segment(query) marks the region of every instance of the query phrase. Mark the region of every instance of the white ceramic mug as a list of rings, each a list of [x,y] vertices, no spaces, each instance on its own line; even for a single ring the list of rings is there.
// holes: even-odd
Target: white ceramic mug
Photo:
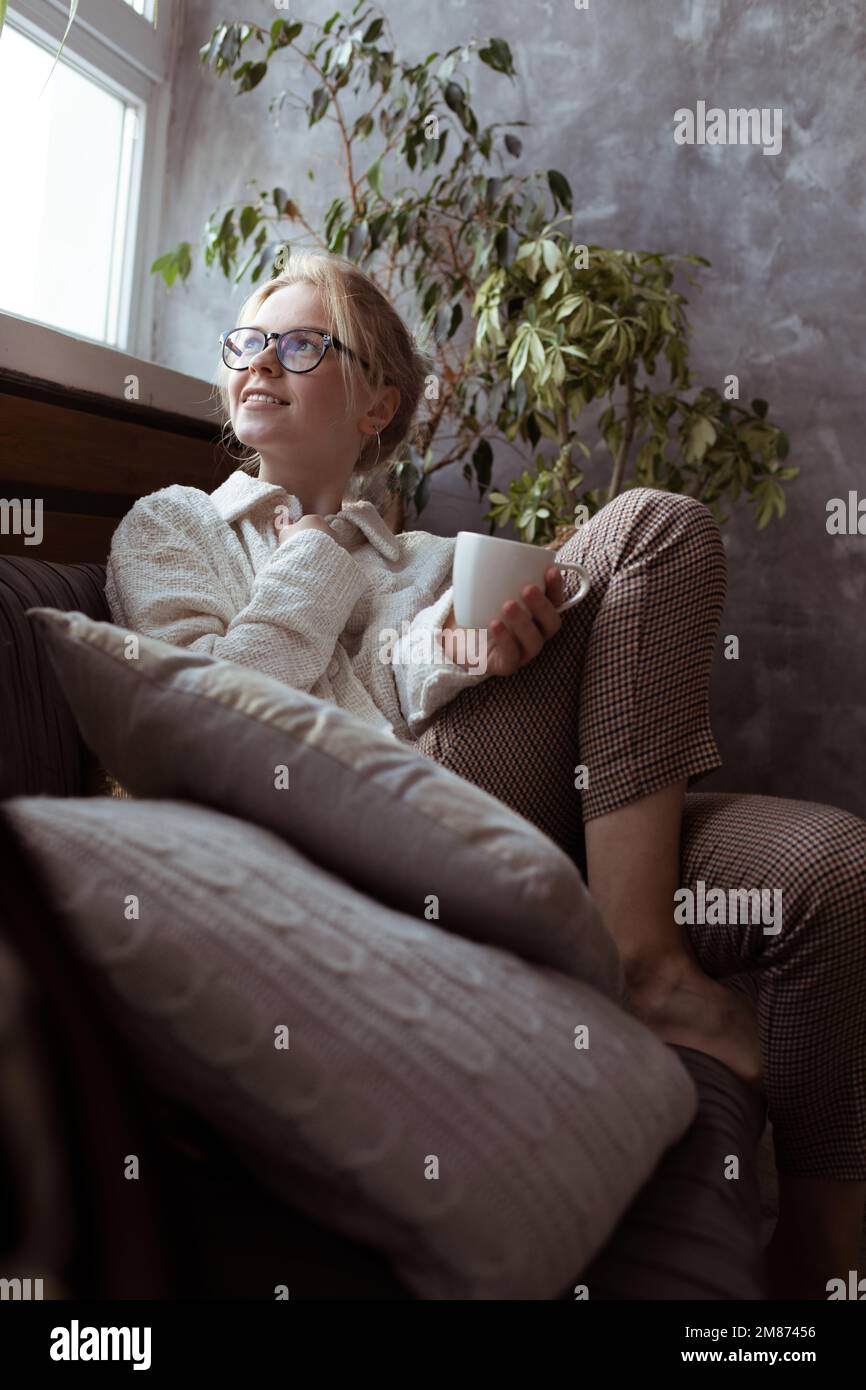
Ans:
[[[457,535],[453,563],[453,603],[456,625],[468,628],[486,628],[499,614],[503,605],[512,598],[526,607],[520,594],[525,585],[536,584],[545,593],[545,570],[552,565],[575,571],[580,575],[579,591],[556,610],[561,613],[573,607],[586,596],[592,580],[582,565],[557,560],[552,552],[531,544],[461,530]]]

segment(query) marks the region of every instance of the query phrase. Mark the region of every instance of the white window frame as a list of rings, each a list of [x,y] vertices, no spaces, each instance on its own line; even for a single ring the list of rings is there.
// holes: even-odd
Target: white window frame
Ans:
[[[139,110],[138,135],[135,141],[128,222],[128,245],[133,253],[124,259],[119,312],[119,349],[141,359],[151,360],[155,279],[149,267],[164,248],[159,244],[171,91],[180,32],[180,6],[176,0],[161,0],[157,28],[121,0],[79,0],[76,16],[66,38],[61,58]],[[69,0],[12,0],[4,24],[48,48],[53,60],[61,42],[69,17]]]

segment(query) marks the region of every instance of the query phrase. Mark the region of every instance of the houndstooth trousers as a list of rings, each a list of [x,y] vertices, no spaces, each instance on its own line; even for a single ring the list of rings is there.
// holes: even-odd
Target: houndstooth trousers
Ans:
[[[726,591],[726,559],[718,526],[707,508],[693,498],[637,487],[610,502],[555,553],[559,559],[581,562],[592,576],[591,590],[534,659],[514,674],[466,689],[436,714],[415,744],[416,749],[495,796],[548,834],[587,873],[582,823],[686,777],[690,785],[721,763],[709,719],[710,672]],[[782,930],[768,934],[759,920],[685,926],[698,963],[709,977],[745,981],[757,1005],[767,1101],[779,1173],[845,1180],[866,1180],[866,821],[833,806],[769,796],[686,792],[681,839],[682,887],[758,890],[782,890]],[[565,571],[565,595],[574,591],[571,572]]]

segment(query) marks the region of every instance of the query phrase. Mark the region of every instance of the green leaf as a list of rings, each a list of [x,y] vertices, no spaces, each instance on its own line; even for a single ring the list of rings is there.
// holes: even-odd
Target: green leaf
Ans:
[[[618,331],[618,326],[614,323],[602,336],[595,345],[593,355],[597,358],[613,343]]]
[[[368,222],[363,219],[360,223],[356,223],[351,229],[348,236],[348,247],[345,253],[350,260],[356,260],[366,243],[369,232]]]
[[[256,208],[252,206],[245,206],[242,210],[240,217],[240,229],[241,235],[244,240],[248,237],[255,228],[259,221],[260,215]]]
[[[622,438],[622,431],[623,427],[621,421],[617,421],[607,429],[603,431],[603,436],[607,449],[614,458],[618,452]]]
[[[327,110],[330,98],[327,89],[323,87],[319,87],[314,90],[312,97],[311,110],[308,123],[310,127],[320,120],[324,115]]]
[[[450,318],[450,311],[447,305],[440,305],[434,316],[432,331],[434,340],[437,345],[441,345],[445,339]]]
[[[545,268],[550,274],[563,267],[563,258],[558,246],[553,240],[545,238],[539,243]]]
[[[553,421],[541,411],[536,411],[532,418],[536,419],[540,429],[541,435],[557,443],[559,437],[557,428]]]
[[[245,92],[253,90],[264,78],[268,70],[267,62],[244,63],[234,75],[236,79],[240,73],[240,78],[238,86],[239,91]]]
[[[438,67],[436,75],[440,83],[444,83],[448,81],[452,75],[454,70],[456,60],[454,54],[449,54]]]
[[[417,513],[421,514],[429,499],[431,483],[429,475],[425,474],[421,478],[414,492],[414,505]]]
[[[483,495],[490,482],[493,459],[493,451],[487,439],[481,438],[476,446],[472,458],[479,490],[479,499]]]
[[[767,427],[759,424],[749,423],[739,428],[739,436],[749,449],[761,453],[765,449],[769,436]]]
[[[218,240],[222,240],[227,238],[231,235],[234,215],[234,210],[231,206],[225,214],[219,229]]]
[[[331,70],[336,72],[347,66],[351,59],[353,51],[353,45],[351,41],[347,40],[338,47],[335,51]]]
[[[751,408],[754,414],[762,419],[766,417],[768,409],[768,401],[761,399],[756,399],[751,402]]]
[[[155,260],[150,268],[151,273],[161,274],[166,284],[169,288],[173,285],[178,273],[177,261],[174,253],[166,253]]]
[[[572,212],[572,192],[569,182],[562,173],[556,170],[547,170],[547,178],[550,189],[556,203],[564,207],[568,212]]]
[[[785,432],[780,430],[777,436],[775,452],[778,459],[783,460],[788,457],[790,450],[789,439]]]
[[[389,213],[386,211],[375,216],[370,222],[370,245],[371,251],[375,251],[385,238],[392,224]]]
[[[756,505],[756,524],[759,529],[764,529],[772,518],[774,511],[781,517],[785,514],[786,506],[786,500],[784,492],[780,484],[773,479],[768,478],[760,482],[755,488],[753,494],[753,500]]]
[[[535,370],[539,372],[544,368],[545,362],[545,356],[544,349],[541,338],[535,331],[531,331],[527,336],[527,340],[529,344],[529,357]]]
[[[521,140],[511,133],[507,133],[504,138],[505,147],[509,153],[514,157],[520,157],[523,148]]]
[[[169,252],[157,258],[151,266],[151,273],[157,273],[162,274],[164,280],[170,288],[179,273],[184,281],[189,275],[191,269],[190,242],[181,242],[173,252]]]
[[[689,430],[687,446],[685,454],[688,463],[700,462],[709,448],[715,443],[717,436],[715,428],[706,417],[698,416],[693,422]]]
[[[575,310],[579,308],[583,302],[584,298],[581,294],[573,294],[565,297],[559,304],[556,311],[555,318],[558,321],[571,317]]]
[[[367,44],[373,43],[382,34],[384,27],[384,20],[381,18],[376,18],[369,24],[362,37],[362,43]],[[437,56],[435,54],[430,57]]]
[[[511,385],[513,387],[525,368],[528,359],[529,347],[528,338],[524,335],[516,352],[513,359],[511,369]]]
[[[509,46],[503,39],[494,38],[487,47],[480,49],[478,55],[482,61],[495,70],[510,76],[514,75],[513,59]]]
[[[382,196],[381,177],[381,158],[377,158],[367,172],[367,180],[372,189],[381,197]]]
[[[227,31],[228,25],[222,24],[215,29],[210,40],[199,48],[199,57],[202,63],[206,65],[213,59],[220,47]]]
[[[299,36],[303,29],[303,22],[290,23],[282,19],[278,19],[272,24],[270,32],[273,49],[281,48],[292,43],[295,38]]]

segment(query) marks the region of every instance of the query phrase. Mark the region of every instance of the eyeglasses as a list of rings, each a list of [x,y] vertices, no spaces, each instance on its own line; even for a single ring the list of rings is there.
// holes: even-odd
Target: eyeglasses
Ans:
[[[329,347],[355,358],[355,353],[330,334],[313,329],[297,328],[283,333],[273,332],[268,334],[256,328],[238,327],[220,335],[223,363],[234,371],[248,368],[252,359],[264,351],[271,339],[277,339],[276,354],[282,366],[292,373],[304,373],[314,370],[323,359]],[[368,370],[370,365],[362,359],[358,359]]]

